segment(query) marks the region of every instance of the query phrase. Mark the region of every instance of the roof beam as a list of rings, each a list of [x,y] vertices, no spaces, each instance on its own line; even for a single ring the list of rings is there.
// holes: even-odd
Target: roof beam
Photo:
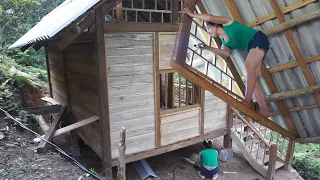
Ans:
[[[81,33],[82,33],[94,23],[94,21],[95,21],[92,13],[90,13],[85,19],[78,24],[78,25],[80,29],[80,33],[79,33],[62,38],[57,45],[59,50],[62,51],[67,47],[75,40],[79,37]],[[113,2],[105,3],[105,0],[104,1],[100,1],[96,6],[96,8],[100,7],[102,4],[102,10],[103,14],[105,14],[117,5],[121,0]]]
[[[318,1],[319,0],[303,0],[301,1],[296,3],[290,6],[286,7],[281,10],[282,12],[282,14],[286,14],[297,9],[305,6],[311,3]],[[276,18],[275,14],[273,13],[268,15],[267,15],[256,20],[247,24],[247,26],[249,26],[251,27],[259,25],[269,20]]]
[[[104,23],[104,31],[107,32],[177,32],[179,25],[175,24],[167,23]]]
[[[266,35],[270,36],[291,28],[298,25],[311,21],[320,17],[320,8],[309,13],[304,15],[290,20],[282,23],[274,27],[264,30],[263,31]]]
[[[307,64],[304,60],[301,54],[293,36],[291,30],[285,30],[284,33],[292,50],[300,67],[307,82],[308,86],[312,86],[317,84],[316,83],[312,76],[311,72],[307,66]],[[276,0],[270,0],[271,5],[277,18],[280,24],[285,22],[284,16],[282,13]],[[320,94],[317,92],[313,94],[318,106],[320,106]]]
[[[296,143],[297,142],[301,144],[310,143],[320,144],[320,136],[318,136],[316,137],[302,138],[296,139]]]
[[[295,136],[299,136],[298,132],[291,118],[290,114],[285,105],[283,101],[276,101],[277,104],[280,110],[289,129]],[[270,73],[266,67],[264,63],[262,63],[261,67],[261,71],[264,78],[269,88],[272,93],[277,93],[279,92],[272,78]],[[242,18],[241,19],[240,14],[234,4],[233,0],[225,0],[226,3],[230,11],[231,15],[235,18],[237,18],[237,22],[238,21],[243,24],[244,22]]]
[[[292,91],[281,92],[272,94],[265,98],[269,102],[280,100],[282,100],[295,97],[302,95],[307,94],[318,92],[320,91],[320,84],[318,85],[316,85],[305,88],[292,90]]]

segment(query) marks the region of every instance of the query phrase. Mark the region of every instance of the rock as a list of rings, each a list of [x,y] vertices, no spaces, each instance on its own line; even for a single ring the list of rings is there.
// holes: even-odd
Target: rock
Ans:
[[[5,137],[5,136],[0,130],[0,140],[4,139]]]

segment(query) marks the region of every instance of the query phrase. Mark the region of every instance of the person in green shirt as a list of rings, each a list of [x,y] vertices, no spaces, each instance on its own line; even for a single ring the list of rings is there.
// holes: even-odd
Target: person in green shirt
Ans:
[[[260,113],[268,118],[270,116],[270,112],[267,106],[265,99],[265,95],[261,87],[257,81],[263,60],[265,56],[269,49],[269,41],[267,36],[262,32],[249,27],[227,17],[223,17],[206,14],[195,14],[185,7],[184,12],[193,18],[197,18],[203,20],[207,22],[207,30],[211,37],[220,37],[222,40],[222,44],[221,49],[208,46],[203,47],[197,46],[202,50],[207,50],[212,52],[220,56],[225,57],[230,56],[232,50],[236,49],[240,49],[248,51],[248,55],[246,59],[245,65],[246,73],[246,88],[245,97],[243,103],[250,107],[251,102],[253,93],[254,93],[256,97],[260,107]]]
[[[206,176],[213,179],[217,179],[218,177],[218,154],[217,150],[212,149],[212,142],[209,140],[207,140],[203,142],[204,151],[203,149],[198,155],[198,158],[195,164],[198,167],[200,167],[199,175],[201,178],[205,178]]]

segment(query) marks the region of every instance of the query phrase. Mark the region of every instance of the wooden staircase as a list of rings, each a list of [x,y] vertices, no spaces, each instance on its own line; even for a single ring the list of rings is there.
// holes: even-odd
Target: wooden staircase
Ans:
[[[239,113],[236,109],[232,108],[233,118],[233,126],[231,130],[231,137],[233,141],[240,149],[244,156],[253,168],[257,171],[263,176],[272,179],[274,171],[284,166],[285,161],[282,156],[283,152],[277,151],[277,145],[270,143],[273,141],[267,139],[266,136],[271,133],[270,129],[254,124],[250,119],[239,114]],[[275,152],[273,157],[271,151]]]

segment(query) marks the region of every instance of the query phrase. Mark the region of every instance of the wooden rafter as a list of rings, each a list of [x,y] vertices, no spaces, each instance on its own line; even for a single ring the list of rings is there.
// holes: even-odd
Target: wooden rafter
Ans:
[[[294,135],[295,136],[299,136],[298,132],[290,116],[290,114],[285,105],[283,101],[276,101],[277,104],[284,118],[284,119],[290,130]],[[272,93],[276,93],[279,92],[272,78],[270,73],[266,67],[264,63],[262,63],[261,70],[262,74]],[[232,16],[235,18],[237,18],[237,21],[243,24],[244,22],[239,13],[233,2],[233,0],[225,0],[226,4],[228,7],[230,11]],[[230,9],[229,7],[230,5]]]
[[[287,39],[292,51],[296,58],[296,62],[297,61],[306,80],[308,85],[311,86],[316,85],[316,83],[312,76],[311,72],[307,66],[307,64],[304,60],[302,55],[296,43],[292,33],[291,30],[286,30],[284,33]],[[270,3],[279,22],[279,23],[283,23],[285,22],[284,15],[283,15],[279,6],[276,0],[270,0]],[[319,107],[320,105],[320,94],[317,92],[313,94],[318,105]]]
[[[319,0],[303,0],[290,6],[286,7],[281,10],[282,12],[282,14],[286,14],[292,11],[305,6],[311,3],[318,1]],[[272,19],[276,18],[275,14],[273,13],[268,15],[267,15],[256,20],[252,22],[247,24],[247,25],[251,27],[256,26],[265,22]]]

